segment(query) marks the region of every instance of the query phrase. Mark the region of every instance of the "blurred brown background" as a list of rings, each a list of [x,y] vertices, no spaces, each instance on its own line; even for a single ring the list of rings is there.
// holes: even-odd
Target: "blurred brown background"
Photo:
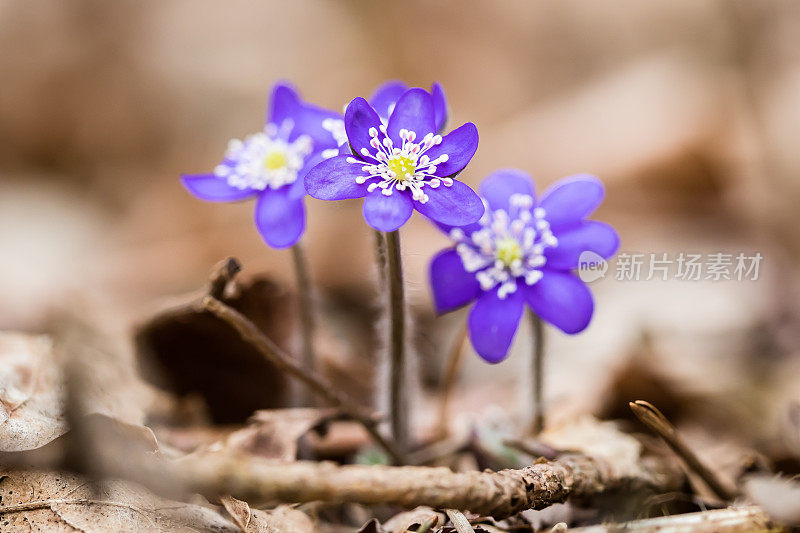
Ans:
[[[224,152],[227,140],[260,129],[269,87],[280,78],[294,81],[306,99],[336,109],[391,77],[421,86],[442,81],[452,108],[451,127],[469,120],[477,123],[482,140],[476,158],[461,178],[474,186],[494,168],[513,166],[529,171],[542,187],[577,171],[596,174],[607,183],[607,201],[596,216],[617,226],[626,252],[761,252],[764,257],[758,282],[620,282],[610,278],[593,284],[598,310],[591,328],[578,338],[551,334],[548,397],[554,405],[569,398],[570,410],[598,410],[596,391],[607,391],[631,357],[645,360],[687,390],[706,390],[710,371],[719,378],[713,386],[739,392],[743,409],[755,410],[736,366],[749,359],[792,358],[800,339],[797,318],[798,201],[800,197],[800,5],[794,2],[656,1],[645,2],[529,1],[204,1],[0,0],[0,328],[38,330],[48,309],[79,291],[129,320],[138,320],[162,298],[198,288],[215,262],[228,255],[239,256],[248,272],[266,272],[291,285],[290,254],[265,247],[253,226],[251,204],[205,204],[189,196],[178,183],[179,173],[209,171]],[[305,240],[315,279],[326,293],[372,299],[372,238],[361,218],[360,201],[325,203],[308,199],[309,225]],[[421,320],[423,366],[435,374],[464,314],[433,320],[425,273],[430,255],[448,242],[417,214],[402,232],[410,299]],[[477,388],[515,378],[526,363],[527,336],[522,330],[510,361],[492,368],[471,355],[464,380]]]

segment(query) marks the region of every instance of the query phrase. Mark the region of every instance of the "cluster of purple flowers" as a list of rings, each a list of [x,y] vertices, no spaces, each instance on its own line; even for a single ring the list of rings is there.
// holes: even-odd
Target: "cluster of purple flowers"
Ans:
[[[343,115],[302,101],[295,90],[287,84],[275,85],[264,129],[241,140],[232,140],[221,163],[211,173],[181,176],[185,188],[202,200],[227,202],[255,198],[255,225],[267,244],[279,249],[296,245],[305,230],[305,194],[324,201],[363,198],[363,218],[372,228],[386,233],[398,230],[416,209],[443,230],[455,244],[434,257],[430,267],[430,280],[436,308],[441,314],[475,301],[468,322],[473,347],[485,360],[495,363],[505,359],[525,306],[566,333],[578,333],[587,327],[593,312],[593,299],[586,285],[574,274],[581,253],[589,250],[607,259],[617,251],[619,240],[615,230],[606,224],[586,219],[602,201],[605,189],[597,178],[583,174],[564,179],[537,198],[532,178],[520,170],[500,170],[487,177],[480,186],[480,196],[457,178],[475,154],[478,144],[478,129],[470,121],[444,135],[448,114],[446,95],[438,83],[429,91],[392,80],[379,87],[368,100],[358,97],[349,102]]]

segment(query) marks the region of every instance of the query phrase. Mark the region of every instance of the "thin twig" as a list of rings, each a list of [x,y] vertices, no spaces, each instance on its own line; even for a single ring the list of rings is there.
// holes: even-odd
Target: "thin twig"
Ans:
[[[538,435],[544,428],[543,374],[544,344],[544,323],[536,313],[530,312],[532,335],[533,333],[532,376],[532,417],[529,434],[533,435]]]
[[[378,445],[385,450],[395,464],[404,464],[403,456],[396,446],[381,435],[377,428],[377,419],[370,410],[364,408],[340,392],[314,372],[299,365],[294,358],[287,354],[253,324],[250,320],[233,308],[210,296],[201,299],[201,308],[208,311],[234,328],[241,336],[281,370],[298,379],[305,384],[327,404],[342,411],[363,425]]]
[[[209,279],[209,285],[208,294],[212,297],[218,300],[223,300],[225,291],[228,285],[242,269],[241,263],[235,258],[229,257],[216,265]]]
[[[639,420],[662,439],[682,460],[686,464],[687,468],[697,474],[718,497],[725,501],[735,500],[736,492],[730,488],[707,467],[686,444],[675,428],[663,414],[654,405],[642,400],[638,400],[628,404]]]
[[[314,345],[314,337],[315,325],[312,292],[311,284],[307,262],[301,244],[297,243],[291,248],[296,279],[300,319],[302,348],[301,355],[301,361],[304,367],[313,371],[317,371],[317,363]],[[313,400],[313,398],[305,398],[305,400]]]
[[[463,359],[464,345],[468,336],[468,330],[466,320],[459,331],[448,354],[447,361],[447,366],[440,387],[440,399],[438,421],[438,439],[445,439],[449,434],[449,427],[448,420],[449,406],[456,379]]]
[[[389,361],[390,385],[389,383],[390,422],[393,438],[403,450],[407,449],[410,437],[409,431],[407,388],[406,381],[405,318],[405,308],[402,263],[400,252],[399,231],[385,234],[387,257],[387,265],[386,272],[389,285],[389,309],[390,329],[389,348],[390,352]]]
[[[647,533],[668,532],[679,533],[719,533],[780,531],[763,510],[754,506],[722,509],[682,514],[639,520],[624,523],[601,525],[570,529],[571,532],[590,533],[619,533],[624,532]]]

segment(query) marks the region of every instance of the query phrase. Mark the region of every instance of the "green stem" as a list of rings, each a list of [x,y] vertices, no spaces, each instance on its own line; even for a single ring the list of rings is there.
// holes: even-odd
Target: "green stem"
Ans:
[[[542,431],[544,426],[543,375],[544,343],[544,324],[539,316],[531,311],[530,316],[533,339],[532,369],[533,371],[531,387],[533,410],[530,428],[530,433],[535,436]]]
[[[386,264],[385,275],[389,285],[389,315],[390,325],[389,348],[389,361],[390,387],[389,391],[390,417],[392,435],[401,450],[406,450],[409,439],[407,389],[405,381],[406,363],[405,340],[405,309],[403,279],[400,246],[399,231],[385,234]]]
[[[308,266],[303,249],[299,242],[292,247],[293,263],[296,277],[300,319],[302,348],[301,355],[301,365],[310,371],[316,371],[316,359],[314,347],[314,337],[315,325],[312,294]],[[303,399],[313,403],[313,396],[309,395]]]

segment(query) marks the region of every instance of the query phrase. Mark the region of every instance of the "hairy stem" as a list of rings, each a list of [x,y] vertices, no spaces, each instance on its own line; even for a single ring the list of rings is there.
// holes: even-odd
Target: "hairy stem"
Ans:
[[[374,231],[375,241],[376,263],[378,271],[378,277],[380,292],[383,293],[383,288],[385,285],[386,277],[387,261],[386,238],[384,233],[379,231]]]
[[[544,343],[544,324],[539,316],[531,311],[530,316],[533,339],[531,397],[533,411],[530,426],[530,433],[535,436],[542,431],[544,427],[543,375]]]
[[[438,420],[439,433],[438,437],[441,439],[447,438],[449,431],[448,418],[450,401],[463,358],[464,346],[468,337],[468,331],[467,324],[465,321],[455,339],[448,354],[446,365],[446,369],[442,379],[440,387],[441,395]]]
[[[390,419],[392,435],[400,448],[405,450],[409,440],[409,433],[406,377],[405,322],[405,309],[403,279],[399,232],[395,231],[385,234],[386,256],[386,279],[389,285],[389,315],[390,325],[389,348],[389,374],[390,378],[389,389]]]
[[[298,243],[291,248],[296,279],[300,318],[302,347],[301,356],[301,362],[304,367],[312,371],[317,370],[317,364],[314,346],[315,321],[311,286],[307,261],[302,246]],[[307,393],[303,399],[306,404],[313,403],[313,396]]]

